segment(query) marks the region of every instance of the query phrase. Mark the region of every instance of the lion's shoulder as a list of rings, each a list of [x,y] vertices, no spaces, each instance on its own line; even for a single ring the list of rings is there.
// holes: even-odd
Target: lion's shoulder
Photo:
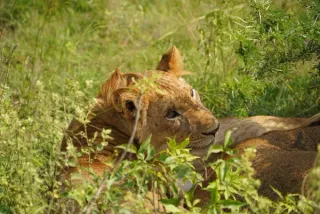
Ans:
[[[315,121],[320,121],[320,113],[310,118],[289,118],[270,116],[255,116],[247,118],[227,118],[219,119],[220,124],[220,128],[217,134],[216,140],[216,144],[222,144],[224,140],[225,134],[228,130],[232,131],[232,139],[234,144],[236,144],[252,138],[258,137],[268,132],[278,130],[278,131],[285,130],[291,130],[298,127],[302,126],[306,126],[311,123]]]

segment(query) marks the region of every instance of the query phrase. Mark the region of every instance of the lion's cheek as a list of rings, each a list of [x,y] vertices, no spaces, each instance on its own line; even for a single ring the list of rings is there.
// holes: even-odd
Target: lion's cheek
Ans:
[[[155,149],[156,153],[158,153],[166,149],[167,147],[167,139],[165,139],[160,135],[152,135],[151,139],[151,143]]]
[[[167,148],[167,144],[168,138],[170,138],[174,139],[178,142],[180,142],[184,140],[189,137],[189,133],[187,129],[183,128],[182,124],[183,122],[184,121],[177,120],[174,120],[170,121],[165,122],[167,123],[162,123],[161,126],[151,126],[155,128],[149,132],[152,134],[151,142],[152,144],[155,148],[157,153],[158,152],[159,152],[166,149]],[[161,128],[158,127],[163,127]]]
[[[173,124],[166,130],[169,130],[167,134],[172,138],[174,138],[177,142],[181,142],[185,140],[185,139],[190,137],[192,133],[191,129],[190,128],[189,124],[188,124],[183,120],[175,120]]]
[[[167,130],[167,136],[168,136],[177,140],[177,141],[181,141],[188,137],[189,136],[189,132],[188,130],[183,124],[184,121],[178,120],[174,120],[166,130]]]

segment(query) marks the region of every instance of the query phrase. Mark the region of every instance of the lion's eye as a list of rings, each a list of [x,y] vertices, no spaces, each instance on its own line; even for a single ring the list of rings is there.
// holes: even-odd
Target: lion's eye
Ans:
[[[179,116],[180,115],[177,111],[173,110],[169,110],[167,113],[166,118],[171,119],[173,119]]]
[[[196,94],[195,91],[195,89],[191,89],[191,97],[194,98]]]

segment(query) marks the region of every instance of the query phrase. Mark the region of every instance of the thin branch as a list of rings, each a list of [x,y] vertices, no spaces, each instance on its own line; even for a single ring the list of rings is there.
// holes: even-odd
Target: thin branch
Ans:
[[[14,52],[18,45],[16,43],[12,49],[10,53],[9,58],[7,63],[7,67],[6,71],[4,75],[4,79],[3,83],[2,88],[3,89],[0,96],[0,103],[2,102],[4,91],[5,86],[8,80],[9,72],[11,65],[12,57]]]
[[[155,188],[155,182],[151,182],[152,186],[152,202],[154,210],[154,213],[156,214],[157,212],[156,205],[155,194],[155,190],[156,186]]]
[[[45,26],[49,21],[53,15],[52,10],[51,12],[53,1],[51,0],[48,3],[48,7],[46,11],[44,19],[42,24],[39,28],[36,35],[35,42],[33,57],[33,59],[31,71],[34,75],[35,71],[35,70],[37,58],[39,44],[40,34],[42,33]],[[33,86],[32,81],[33,81],[32,79],[30,84],[26,89],[26,93],[28,93],[28,91],[32,89]]]
[[[116,162],[114,166],[111,171],[104,176],[100,183],[97,191],[93,197],[90,200],[87,205],[82,212],[84,214],[90,214],[93,206],[95,202],[98,198],[102,191],[103,191],[105,182],[106,182],[109,177],[109,175],[113,173],[117,169],[119,165],[123,160],[128,152],[128,150],[133,143],[134,141],[134,139],[137,129],[138,122],[140,117],[140,113],[142,100],[143,94],[140,92],[138,99],[137,113],[134,124],[133,130],[129,140],[127,146],[125,150],[122,154],[121,156]]]
[[[37,53],[38,43],[40,34],[44,28],[44,27],[46,23],[50,19],[52,15],[49,11],[50,11],[51,7],[51,5],[52,1],[49,1],[47,10],[45,14],[44,20],[42,24],[38,30],[36,37],[35,43],[34,56],[34,61],[32,67],[32,72],[34,72],[35,66],[36,57]],[[49,12],[50,14],[50,15],[49,19],[47,19],[49,15]]]

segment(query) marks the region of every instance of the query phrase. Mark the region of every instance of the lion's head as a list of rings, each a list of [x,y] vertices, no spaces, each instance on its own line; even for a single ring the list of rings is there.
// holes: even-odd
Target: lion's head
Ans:
[[[122,73],[116,70],[106,82],[102,86],[99,94],[96,99],[96,104],[92,109],[91,122],[85,126],[88,137],[93,137],[95,131],[98,135],[95,143],[99,143],[101,139],[100,133],[102,129],[111,129],[112,140],[104,151],[110,154],[113,152],[114,146],[127,143],[132,132],[137,114],[137,109],[140,109],[140,118],[136,127],[135,143],[139,145],[151,135],[151,141],[157,152],[166,149],[168,138],[175,138],[177,142],[182,141],[187,138],[190,140],[189,147],[194,155],[204,155],[208,149],[214,142],[216,132],[219,126],[217,120],[208,109],[205,108],[201,102],[197,92],[180,77],[185,72],[183,69],[182,59],[178,50],[174,46],[168,53],[163,56],[158,66],[156,71],[148,71],[144,73]],[[144,79],[150,77],[154,72],[159,74],[155,81],[158,90],[149,90],[143,94],[140,106],[138,101],[141,94],[139,90],[135,89],[135,85]],[[77,146],[83,146],[87,145],[86,139],[76,134],[84,130],[84,126],[74,119],[67,130],[68,135],[73,137],[73,143]],[[65,140],[62,145],[62,149],[66,148]]]

